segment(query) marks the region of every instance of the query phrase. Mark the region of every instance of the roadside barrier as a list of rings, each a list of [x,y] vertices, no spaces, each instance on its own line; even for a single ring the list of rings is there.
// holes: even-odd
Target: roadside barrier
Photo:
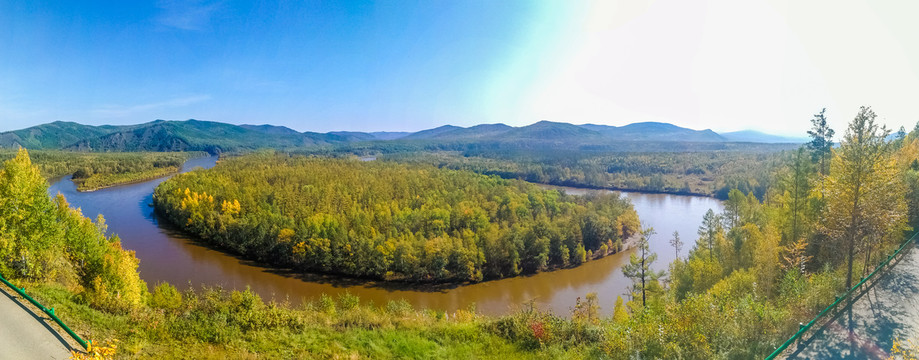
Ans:
[[[25,293],[24,288],[17,287],[12,284],[0,274],[0,280],[9,287],[15,290],[21,296],[40,309],[59,325],[62,328],[87,351],[91,351],[93,342],[84,340],[66,325],[62,321],[55,313],[53,308],[47,308]]]
[[[861,278],[859,282],[841,296],[837,296],[834,302],[819,313],[811,320],[806,324],[802,324],[797,332],[780,346],[765,359],[771,360],[782,354],[789,346],[798,340],[819,320],[830,313],[834,309],[844,300],[848,298],[855,293],[866,283],[874,278],[878,274],[910,244],[915,240],[919,232],[916,232],[897,249],[882,262],[866,277]]]

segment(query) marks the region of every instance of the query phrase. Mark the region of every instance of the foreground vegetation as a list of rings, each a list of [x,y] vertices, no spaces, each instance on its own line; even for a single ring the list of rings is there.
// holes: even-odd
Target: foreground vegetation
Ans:
[[[158,186],[154,194],[155,208],[173,222],[206,241],[256,260],[306,271],[343,274],[351,276],[420,281],[478,281],[541,271],[550,268],[581,264],[591,258],[619,251],[639,227],[638,217],[628,201],[612,193],[588,197],[570,196],[523,182],[421,165],[314,158],[263,153],[226,160],[213,169],[179,175]]]
[[[148,180],[160,177],[178,172],[184,162],[190,158],[204,156],[203,152],[167,152],[93,153],[50,150],[31,151],[31,159],[46,179],[50,179],[73,174],[73,180],[79,191],[90,191],[123,184]],[[16,155],[16,151],[8,150],[0,150],[0,160],[7,160],[12,158]]]
[[[104,221],[90,222],[59,198],[52,200],[46,194],[47,185],[23,153],[5,164],[0,179],[0,272],[39,291],[42,302],[57,308],[64,320],[98,342],[120,338],[118,356],[218,358],[234,357],[321,358],[662,358],[671,359],[762,358],[797,330],[798,323],[809,319],[902,240],[904,233],[919,217],[919,134],[902,134],[889,141],[886,130],[874,124],[875,114],[864,107],[850,125],[839,147],[834,149],[827,131],[814,131],[822,141],[798,151],[776,173],[763,200],[739,191],[730,191],[723,214],[707,213],[690,255],[671,264],[667,283],[659,275],[639,270],[654,257],[639,251],[626,271],[635,279],[633,300],[599,299],[590,293],[575,304],[570,319],[526,308],[503,317],[485,317],[468,310],[447,314],[433,310],[417,310],[403,302],[363,305],[349,294],[334,298],[324,296],[304,304],[266,303],[250,292],[227,292],[215,288],[183,293],[163,283],[149,293],[137,275],[135,258],[117,245],[117,238],[104,236]],[[600,317],[600,306],[614,308],[612,317]],[[820,130],[821,119],[815,118],[815,130]]]

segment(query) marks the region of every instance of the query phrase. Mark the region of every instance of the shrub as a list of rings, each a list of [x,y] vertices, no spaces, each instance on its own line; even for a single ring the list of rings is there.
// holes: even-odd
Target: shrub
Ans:
[[[180,308],[183,302],[182,295],[175,287],[168,283],[161,283],[155,287],[150,299],[150,305],[155,308],[170,310],[174,310]]]
[[[404,316],[412,312],[413,308],[411,304],[403,299],[396,301],[391,301],[387,302],[385,310],[389,313],[393,315],[400,316]]]
[[[348,311],[354,309],[359,306],[360,301],[359,297],[350,293],[346,291],[338,296],[338,300],[340,308],[344,311]]]
[[[326,294],[322,294],[319,299],[319,311],[329,315],[336,315],[336,308],[335,301],[331,297]]]

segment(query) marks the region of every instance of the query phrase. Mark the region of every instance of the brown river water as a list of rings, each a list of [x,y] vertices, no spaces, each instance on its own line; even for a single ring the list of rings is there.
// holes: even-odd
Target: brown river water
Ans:
[[[48,191],[52,194],[63,193],[72,206],[82,208],[84,215],[94,218],[100,213],[104,216],[110,232],[120,237],[125,248],[135,251],[140,261],[140,275],[151,287],[161,282],[169,282],[181,288],[206,284],[241,290],[249,287],[265,299],[288,300],[294,305],[325,293],[335,296],[346,291],[379,305],[391,300],[405,299],[416,307],[451,311],[468,308],[473,303],[479,313],[494,315],[506,313],[533,300],[538,308],[554,311],[560,315],[568,315],[577,298],[591,292],[598,292],[603,313],[611,313],[616,296],[622,295],[626,300],[630,281],[622,275],[621,266],[628,261],[629,251],[586,263],[578,267],[468,285],[441,287],[378,283],[315,275],[290,274],[281,269],[268,268],[201,245],[158,217],[151,206],[153,189],[166,178],[83,193],[77,191],[69,176],[53,183]],[[697,237],[696,232],[705,212],[710,209],[720,212],[723,208],[719,200],[703,197],[623,192],[631,200],[644,226],[653,226],[658,234],[651,237],[651,248],[659,257],[654,267],[663,271],[676,255],[668,241],[674,231],[679,231],[684,247],[681,256],[685,256]],[[181,171],[189,171],[197,167],[209,168],[215,165],[216,156],[189,160]],[[575,195],[598,190],[552,187]]]

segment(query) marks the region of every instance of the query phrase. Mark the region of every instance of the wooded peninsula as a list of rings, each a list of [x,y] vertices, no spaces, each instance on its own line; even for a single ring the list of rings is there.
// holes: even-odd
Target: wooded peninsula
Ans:
[[[226,159],[216,168],[179,175],[158,186],[154,195],[155,208],[173,222],[207,242],[261,262],[308,271],[387,280],[434,281],[482,281],[580,264],[587,260],[622,250],[623,243],[639,231],[639,218],[627,200],[613,193],[590,196],[572,196],[520,181],[424,165],[321,158],[264,153]]]

